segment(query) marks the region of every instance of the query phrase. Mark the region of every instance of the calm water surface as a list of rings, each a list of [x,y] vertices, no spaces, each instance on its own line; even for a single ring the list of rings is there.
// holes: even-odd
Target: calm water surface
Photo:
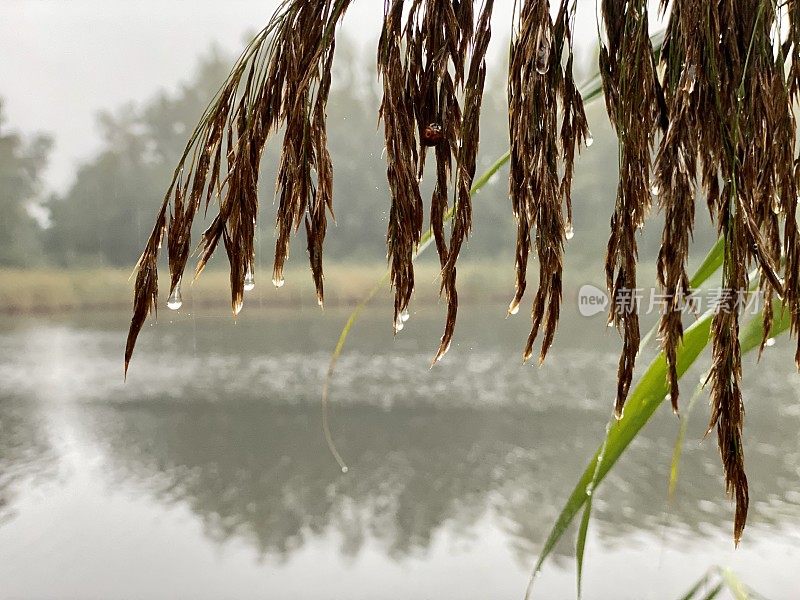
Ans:
[[[332,388],[334,434],[351,471],[343,475],[326,449],[320,428],[319,395],[330,352],[346,312],[246,310],[237,323],[215,311],[161,312],[159,324],[144,329],[127,384],[122,381],[121,362],[127,314],[84,314],[64,318],[0,319],[0,596],[6,598],[268,598],[272,599],[521,598],[531,566],[560,507],[601,438],[611,409],[619,338],[602,321],[565,315],[554,350],[544,368],[519,365],[519,352],[528,330],[525,316],[505,320],[503,306],[463,306],[457,340],[444,363],[429,371],[442,323],[441,307],[421,308],[394,340],[385,307],[366,314],[351,338]],[[791,367],[791,349],[781,341],[758,364],[747,357],[746,455],[751,483],[751,516],[742,547],[734,553],[730,539],[732,507],[724,495],[714,438],[702,442],[708,411],[704,398],[692,413],[677,498],[667,502],[667,472],[678,423],[665,406],[597,492],[587,551],[585,598],[678,598],[701,573],[716,563],[732,567],[748,584],[769,598],[800,598],[800,380]],[[536,582],[539,598],[574,597],[573,532]],[[684,393],[699,377],[700,370],[687,378]]]

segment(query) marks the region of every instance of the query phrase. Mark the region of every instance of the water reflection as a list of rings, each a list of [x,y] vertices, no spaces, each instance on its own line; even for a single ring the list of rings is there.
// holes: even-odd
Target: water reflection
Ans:
[[[46,431],[46,422],[35,407],[29,403],[0,398],[0,525],[14,516],[13,506],[18,487],[32,479],[45,480],[53,476],[56,471],[57,456],[51,444]]]
[[[149,489],[161,502],[186,502],[203,523],[209,536],[220,542],[239,536],[251,540],[261,554],[288,555],[312,538],[336,531],[343,541],[341,552],[355,556],[368,538],[378,540],[388,555],[398,558],[425,550],[443,528],[469,539],[472,526],[488,514],[506,529],[521,561],[527,563],[547,534],[557,507],[565,498],[600,435],[582,435],[595,430],[603,411],[554,407],[550,410],[451,408],[382,409],[378,407],[352,407],[336,412],[337,438],[352,470],[345,476],[339,473],[319,433],[319,412],[305,407],[276,407],[250,400],[233,406],[144,403],[113,408],[93,406],[91,425],[117,476]],[[657,531],[668,522],[668,535],[691,539],[730,529],[730,510],[720,493],[722,487],[714,444],[689,444],[682,466],[683,484],[675,504],[666,506],[666,474],[675,425],[667,421],[649,430],[622,466],[597,493],[596,524],[605,545],[625,543],[632,532]],[[751,445],[748,455],[754,508],[751,525],[780,527],[783,522],[796,523],[799,516],[797,436],[800,422],[753,417],[748,426]],[[794,452],[778,453],[778,448],[795,448]]]
[[[341,319],[312,316],[285,322],[268,315],[233,326],[229,321],[177,321],[145,336],[129,384],[122,384],[119,358],[125,321],[97,320],[0,327],[0,374],[7,383],[0,394],[0,516],[12,521],[22,483],[34,473],[48,474],[62,449],[52,441],[54,428],[99,461],[99,477],[87,486],[99,498],[115,489],[131,490],[163,507],[188,507],[210,544],[245,543],[259,555],[287,562],[319,540],[339,540],[339,555],[351,558],[376,551],[394,561],[426,555],[444,534],[479,549],[487,521],[525,567],[540,547],[558,510],[601,437],[610,414],[617,341],[601,327],[587,330],[584,322],[564,321],[550,363],[543,369],[521,368],[518,362],[518,325],[466,306],[460,341],[441,367],[429,372],[428,337],[439,315],[417,314],[396,342],[381,315],[368,315],[341,364],[334,388],[334,433],[351,470],[343,476],[328,452],[320,431],[319,392],[327,361],[326,349]],[[593,532],[604,548],[630,550],[644,539],[663,538],[666,547],[684,549],[709,537],[729,537],[732,509],[725,497],[714,438],[701,443],[707,412],[698,405],[689,430],[677,499],[668,506],[665,482],[678,423],[668,409],[659,412],[629,454],[596,493]],[[796,540],[800,508],[800,417],[797,375],[785,378],[788,350],[779,346],[756,368],[748,368],[747,461],[751,484],[751,535],[766,542]],[[558,550],[561,560],[574,551],[566,544]]]

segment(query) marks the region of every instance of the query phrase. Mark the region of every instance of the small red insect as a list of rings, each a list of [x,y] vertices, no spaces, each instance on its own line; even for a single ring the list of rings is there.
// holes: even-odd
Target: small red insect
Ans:
[[[422,133],[421,140],[422,145],[428,147],[433,147],[438,145],[444,138],[442,126],[436,123],[431,123],[425,127]]]

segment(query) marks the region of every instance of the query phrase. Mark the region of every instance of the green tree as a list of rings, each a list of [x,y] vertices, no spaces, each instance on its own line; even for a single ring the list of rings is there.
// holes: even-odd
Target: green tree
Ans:
[[[102,112],[97,119],[102,138],[102,148],[96,157],[80,167],[73,184],[63,197],[53,198],[48,204],[52,224],[47,237],[47,249],[54,262],[64,265],[92,263],[129,267],[138,255],[142,240],[148,236],[154,205],[163,194],[164,184],[170,177],[174,163],[181,150],[187,130],[203,111],[208,95],[226,75],[226,61],[213,51],[201,64],[194,81],[181,87],[173,97],[163,92],[142,107],[126,106],[114,114]]]
[[[41,173],[46,164],[51,142],[46,136],[39,135],[26,142],[19,134],[7,131],[3,110],[2,101],[0,101],[0,216],[0,266],[17,267],[29,266],[41,262],[42,252],[40,241],[41,229],[29,211],[29,207],[35,202],[41,190]]]

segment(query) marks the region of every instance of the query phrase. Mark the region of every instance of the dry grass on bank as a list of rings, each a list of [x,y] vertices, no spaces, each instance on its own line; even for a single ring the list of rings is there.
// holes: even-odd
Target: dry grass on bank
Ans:
[[[86,309],[130,309],[132,302],[133,280],[129,280],[130,271],[110,268],[76,270],[39,269],[35,270],[0,269],[0,312],[8,314],[50,313]],[[326,306],[356,305],[385,273],[385,265],[367,265],[339,264],[326,267]],[[499,267],[495,264],[477,262],[459,266],[460,295],[468,302],[510,298],[513,291],[513,269]],[[313,283],[307,268],[294,268],[286,272],[286,285],[278,290],[271,284],[271,273],[263,269],[256,272],[257,288],[250,294],[266,305],[285,306],[316,305],[316,295]],[[191,297],[195,304],[211,306],[224,306],[230,303],[229,281],[227,272],[208,270],[193,286],[185,285],[184,299]],[[439,280],[438,267],[433,264],[420,264],[417,269],[416,303],[438,303]],[[162,285],[160,300],[166,303],[166,289],[169,280],[166,271],[161,281]]]

